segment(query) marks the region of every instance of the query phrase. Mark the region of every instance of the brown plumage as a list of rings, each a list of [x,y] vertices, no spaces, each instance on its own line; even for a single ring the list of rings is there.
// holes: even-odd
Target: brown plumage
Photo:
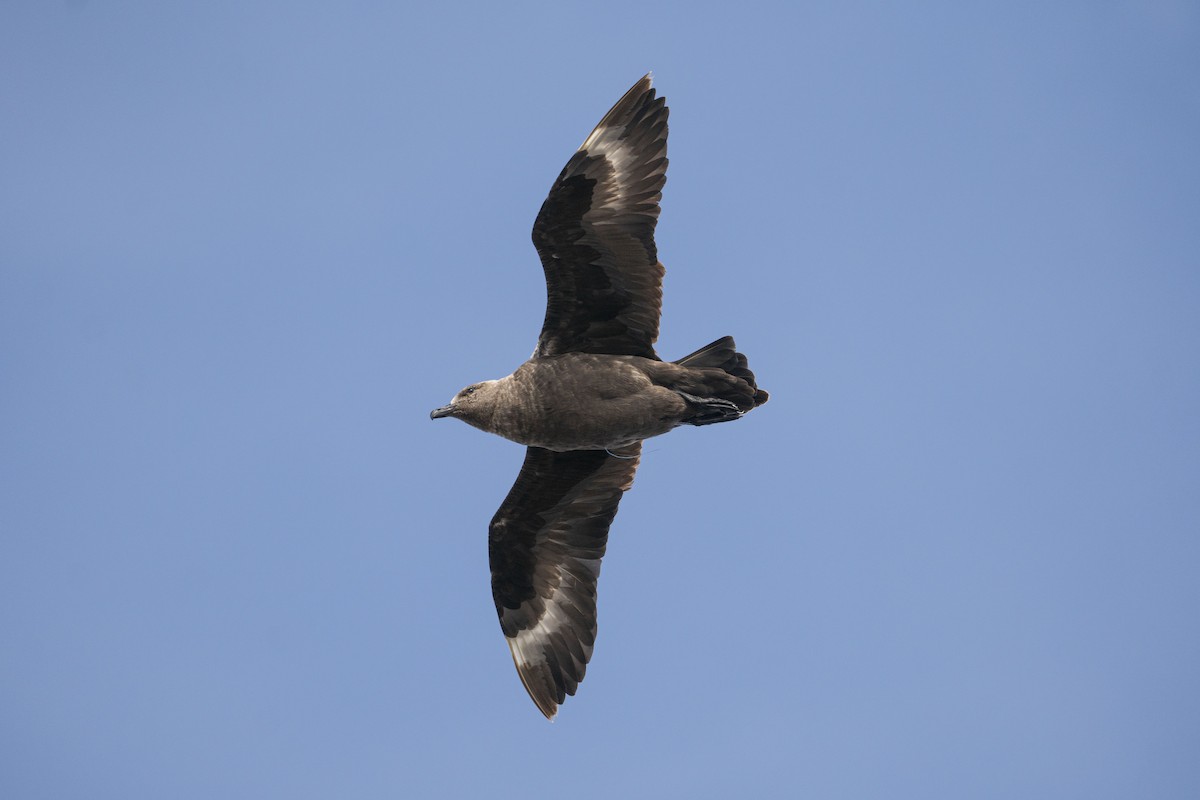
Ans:
[[[654,350],[660,320],[663,270],[653,238],[666,171],[667,107],[654,93],[649,74],[636,83],[604,117],[557,177],[534,223],[533,239],[547,278],[547,312],[534,355],[507,377],[467,386],[430,417],[454,417],[529,447],[520,474],[489,527],[489,552],[496,609],[521,680],[539,709],[550,719],[583,678],[596,637],[596,585],[608,531],[623,492],[629,488],[640,459],[641,442],[684,424],[703,425],[735,420],[769,399],[728,335],[675,362],[663,362]]]

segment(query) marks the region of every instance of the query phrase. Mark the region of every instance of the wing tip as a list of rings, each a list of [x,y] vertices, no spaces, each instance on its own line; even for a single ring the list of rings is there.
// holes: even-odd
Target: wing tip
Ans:
[[[609,127],[622,127],[629,122],[636,108],[643,102],[646,97],[653,101],[656,93],[653,87],[653,72],[647,72],[643,77],[633,84],[609,110],[584,141],[579,150],[585,150]],[[665,106],[665,102],[662,98],[658,98],[659,104]]]
[[[506,637],[506,641],[509,647],[511,656],[523,686],[534,703],[547,720],[554,723],[559,706],[559,702],[555,699],[549,686],[535,686],[530,679],[541,672],[534,665],[526,662],[522,654],[518,652],[515,639]]]
[[[653,71],[649,71],[644,75],[626,92],[625,97],[634,96],[639,96],[653,90],[653,82],[654,76]]]

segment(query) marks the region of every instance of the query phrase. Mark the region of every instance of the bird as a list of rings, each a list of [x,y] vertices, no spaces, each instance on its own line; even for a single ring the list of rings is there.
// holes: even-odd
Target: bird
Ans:
[[[597,582],[610,528],[623,493],[631,486],[645,440],[684,425],[700,426],[736,420],[768,400],[731,336],[723,337],[676,361],[664,362],[653,349],[658,336],[664,274],[654,237],[667,166],[668,108],[647,74],[634,84],[600,121],[560,171],[537,215],[531,235],[545,274],[548,304],[534,354],[507,377],[468,385],[429,417],[454,418],[527,447],[520,474],[489,525],[489,563],[495,608],[521,682],[538,709],[552,721],[567,695],[575,695],[593,651],[597,632]]]

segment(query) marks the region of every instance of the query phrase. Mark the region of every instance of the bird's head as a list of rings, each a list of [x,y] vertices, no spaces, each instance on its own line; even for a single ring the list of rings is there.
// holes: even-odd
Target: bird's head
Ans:
[[[433,410],[430,414],[430,418],[455,417],[477,426],[485,417],[490,418],[494,410],[493,397],[495,386],[499,383],[496,379],[470,385],[458,392],[448,405]]]

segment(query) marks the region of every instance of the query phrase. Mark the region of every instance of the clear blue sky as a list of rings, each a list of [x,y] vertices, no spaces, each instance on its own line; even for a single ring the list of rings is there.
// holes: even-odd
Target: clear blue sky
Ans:
[[[92,1],[0,5],[0,795],[6,798],[525,797],[1101,798],[1200,797],[1200,7],[1196,3],[694,4],[123,3]],[[486,525],[516,475],[522,448],[428,413],[466,383],[507,373],[532,351],[545,301],[529,227],[555,174],[605,110],[648,69],[672,106],[671,164],[657,240],[667,272],[661,353],[676,358],[723,334],[734,334],[773,400],[743,421],[654,439],[614,525],[600,585],[600,635],[587,680],[551,726],[523,693],[493,612],[487,572]]]

